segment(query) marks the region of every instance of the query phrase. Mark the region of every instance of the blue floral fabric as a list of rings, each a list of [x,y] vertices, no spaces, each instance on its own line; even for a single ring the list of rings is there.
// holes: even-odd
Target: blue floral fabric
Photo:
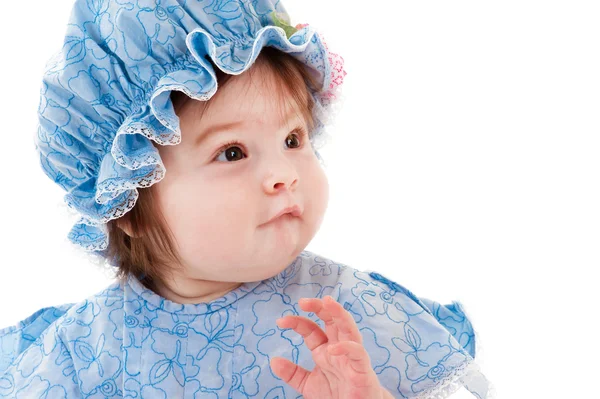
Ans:
[[[488,398],[488,382],[475,365],[474,332],[459,303],[444,305],[416,296],[404,287],[376,273],[363,272],[304,250],[283,272],[264,281],[246,283],[222,297],[207,303],[179,304],[168,300],[148,289],[137,279],[117,280],[100,292],[78,303],[42,309],[15,326],[0,330],[0,398],[64,398],[297,398],[302,397],[270,372],[269,361],[274,356],[285,357],[308,369],[315,367],[310,352],[304,345],[302,337],[291,330],[280,330],[274,322],[277,318],[290,314],[307,316],[323,327],[323,323],[312,313],[306,315],[298,306],[299,298],[331,295],[351,313],[358,324],[373,366],[383,386],[397,398],[426,398],[433,394],[452,393],[451,387],[463,386],[479,398]]]

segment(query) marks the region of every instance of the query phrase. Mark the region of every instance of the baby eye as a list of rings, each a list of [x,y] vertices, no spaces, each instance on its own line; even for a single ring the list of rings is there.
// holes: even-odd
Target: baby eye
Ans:
[[[291,148],[300,148],[306,139],[307,133],[306,135],[306,130],[303,129],[305,128],[298,127],[291,132],[285,139],[285,143],[288,145],[292,145],[293,147]],[[289,139],[290,137],[294,137],[294,136],[298,138],[290,140]]]
[[[290,145],[290,143],[295,143],[297,142],[299,144],[291,144],[295,147],[292,148],[298,148],[302,145],[301,138],[303,141],[303,137],[304,135],[302,133],[298,134],[290,133],[286,138],[286,144]],[[296,137],[296,139],[294,140],[287,140],[291,137]]]
[[[234,141],[226,144],[225,146],[221,147],[217,156],[217,157],[214,159],[218,161],[221,155],[225,154],[226,161],[237,160],[243,158],[242,153],[243,153],[242,149],[238,145],[239,143]]]

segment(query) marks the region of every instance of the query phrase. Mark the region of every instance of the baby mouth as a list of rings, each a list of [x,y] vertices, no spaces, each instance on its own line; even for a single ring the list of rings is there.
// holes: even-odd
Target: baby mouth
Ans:
[[[297,217],[301,216],[303,212],[302,207],[301,209],[299,205],[292,205],[294,206],[290,206],[283,209],[274,216],[268,222],[264,223],[265,225],[275,221],[286,219],[286,220],[291,218],[293,217]]]

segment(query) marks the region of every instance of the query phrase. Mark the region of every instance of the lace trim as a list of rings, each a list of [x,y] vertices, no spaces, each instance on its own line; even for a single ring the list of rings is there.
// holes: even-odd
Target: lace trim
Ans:
[[[480,399],[495,399],[495,391],[493,387],[481,372],[479,366],[473,361],[467,361],[454,369],[447,377],[443,378],[441,383],[431,388],[420,393],[415,399],[445,399],[463,387],[467,388],[468,390]]]
[[[136,190],[133,190],[132,194],[126,198],[126,200],[122,203],[113,207],[113,208],[108,210],[107,214],[101,216],[100,220],[95,220],[90,218],[85,215],[81,215],[80,223],[82,223],[91,226],[98,226],[102,224],[106,224],[108,221],[122,217],[126,213],[133,208],[136,202],[139,195]],[[69,201],[67,201],[67,206],[74,210],[78,209]],[[146,178],[145,176],[139,179],[140,180]]]
[[[496,391],[495,387],[485,376],[481,371],[480,366],[477,362],[472,362],[466,373],[461,378],[462,383],[465,388],[479,399],[496,399]]]
[[[95,202],[102,204],[106,203],[116,198],[127,190],[134,190],[138,188],[147,188],[164,178],[165,172],[165,168],[161,162],[156,164],[156,168],[147,174],[133,179],[113,179],[104,182],[98,186]],[[130,210],[135,202],[135,199],[130,208],[124,209],[122,213],[119,210],[120,216],[114,216],[111,209],[111,214],[104,216],[101,220],[104,224],[110,220],[121,216]],[[127,201],[126,207],[127,206],[133,201]]]

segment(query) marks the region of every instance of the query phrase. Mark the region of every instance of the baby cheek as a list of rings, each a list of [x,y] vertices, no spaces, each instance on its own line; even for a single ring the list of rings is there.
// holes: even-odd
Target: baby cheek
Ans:
[[[227,256],[234,254],[247,237],[247,229],[242,228],[242,221],[237,218],[235,212],[228,212],[223,205],[215,207],[212,211],[208,211],[208,207],[188,217],[186,228],[179,231],[184,252],[186,257],[192,262],[198,259],[202,259],[208,263],[223,262]]]
[[[328,205],[329,197],[329,185],[327,177],[325,173],[321,167],[317,167],[311,170],[310,176],[307,176],[305,180],[309,181],[308,189],[306,193],[308,196],[306,203],[307,211],[312,212],[312,217],[317,225],[320,225]]]

